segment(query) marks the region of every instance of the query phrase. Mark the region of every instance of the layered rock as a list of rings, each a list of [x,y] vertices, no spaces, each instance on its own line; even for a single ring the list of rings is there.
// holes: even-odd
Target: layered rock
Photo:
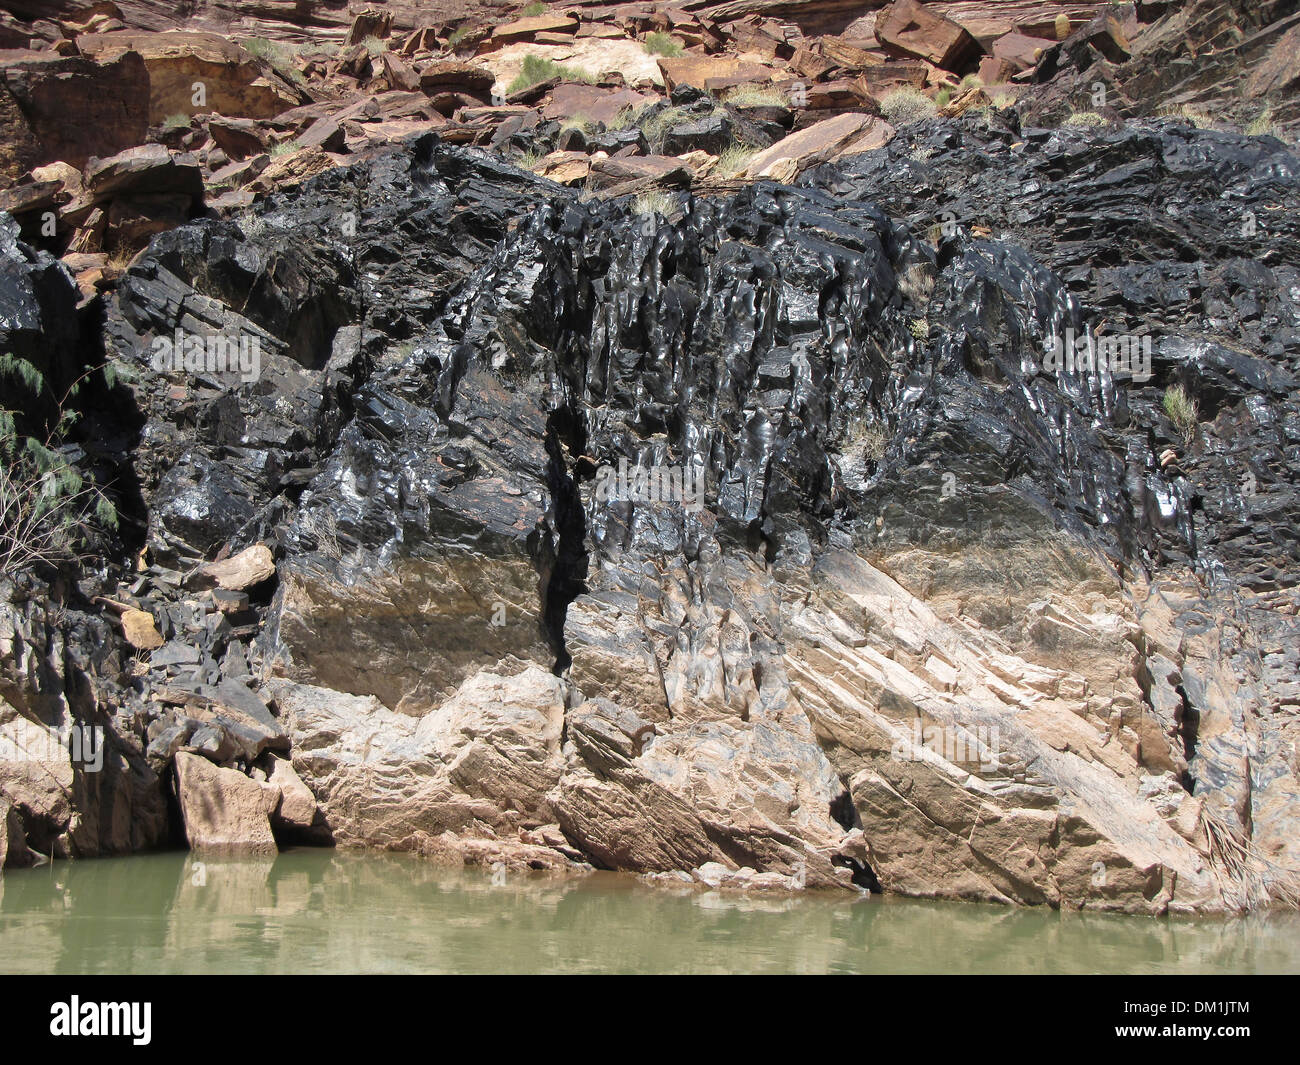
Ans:
[[[426,135],[342,169],[329,148],[361,143],[360,119],[436,105],[486,77],[438,66],[421,92],[385,89],[385,106],[305,107],[272,130],[207,119],[229,150],[253,160],[277,137],[298,142],[255,180],[304,182],[236,219],[211,218],[164,234],[126,272],[89,344],[134,367],[133,412],[86,432],[87,448],[106,455],[128,435],[142,531],[120,544],[133,569],[99,590],[125,631],[96,630],[109,659],[134,632],[139,666],[100,659],[69,714],[33,663],[53,662],[59,627],[19,619],[3,728],[17,749],[48,723],[105,721],[122,753],[112,792],[78,792],[78,770],[58,754],[39,768],[57,787],[8,769],[1,791],[40,853],[93,853],[158,840],[157,808],[172,773],[192,846],[268,850],[290,837],[411,850],[442,859],[554,869],[610,868],[729,886],[868,888],[912,895],[1149,912],[1238,910],[1294,898],[1297,713],[1294,445],[1296,159],[1277,140],[1139,124],[1104,133],[1021,127],[1017,112],[993,108],[949,122],[885,124],[862,85],[915,74],[875,55],[860,27],[813,52],[791,31],[758,18],[739,33],[762,53],[818,69],[817,105],[717,104],[684,77],[631,131],[618,128],[627,92],[603,128],[556,122],[600,103],[586,88],[537,94],[567,180],[592,184],[590,197]],[[36,355],[75,297],[67,277],[6,232],[14,342]],[[727,129],[762,138],[743,190],[620,199],[619,192],[701,187]],[[1124,62],[1113,27],[1071,20],[1037,74]],[[1146,367],[1049,362],[1064,339],[1135,336]],[[455,100],[449,138],[501,128],[530,144],[520,104],[475,111]],[[158,360],[158,348],[191,337],[257,352],[256,365]],[[123,808],[147,828],[130,837],[82,812]],[[1199,403],[1199,420],[1176,422],[1164,394],[1177,384]],[[969,42],[942,24],[911,53],[937,53]],[[1015,20],[969,36],[979,43],[1043,28]],[[131,156],[88,173],[86,190],[134,169]],[[818,57],[865,65],[842,90]],[[74,594],[74,633],[95,622]],[[704,38],[704,21],[662,24]]]

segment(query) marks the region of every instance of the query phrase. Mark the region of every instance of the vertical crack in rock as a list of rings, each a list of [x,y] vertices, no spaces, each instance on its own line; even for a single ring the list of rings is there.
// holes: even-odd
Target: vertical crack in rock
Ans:
[[[547,417],[545,445],[548,457],[547,484],[551,502],[548,520],[555,535],[554,542],[549,529],[546,538],[545,553],[547,564],[543,577],[541,604],[542,624],[555,655],[552,672],[559,677],[569,669],[571,658],[565,646],[565,620],[570,603],[586,590],[588,555],[586,547],[586,518],[579,490],[579,467],[586,448],[584,424],[569,405],[554,409]]]

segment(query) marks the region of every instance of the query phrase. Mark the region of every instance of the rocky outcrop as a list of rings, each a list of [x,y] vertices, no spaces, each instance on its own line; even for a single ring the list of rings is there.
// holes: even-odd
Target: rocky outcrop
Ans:
[[[237,770],[220,768],[202,756],[180,752],[175,757],[176,791],[180,805],[187,839],[193,851],[221,853],[276,853],[276,843],[271,829],[270,816],[277,806],[277,793]]]
[[[804,189],[769,187],[692,203],[676,222],[573,196],[430,139],[284,200],[237,243],[218,221],[166,236],[125,278],[108,327],[116,353],[139,363],[150,448],[138,455],[155,565],[193,572],[191,596],[235,595],[229,609],[267,618],[261,634],[216,629],[192,658],[154,651],[150,676],[168,674],[150,757],[187,751],[274,784],[283,753],[320,808],[289,811],[286,791],[253,820],[311,826],[336,841],[559,869],[575,863],[635,871],[778,877],[815,886],[858,885],[911,894],[1148,911],[1238,909],[1284,893],[1296,789],[1288,773],[1243,774],[1231,751],[1283,743],[1292,718],[1246,719],[1222,695],[1238,667],[1185,630],[1188,610],[1227,610],[1191,576],[1208,556],[1246,580],[1248,552],[1223,552],[1185,520],[1195,464],[1159,410],[1163,381],[1182,373],[1197,393],[1250,386],[1269,404],[1288,402],[1283,363],[1226,358],[1203,338],[1162,338],[1149,385],[1043,371],[1043,341],[1142,281],[1070,266],[1092,252],[1061,243],[1039,264],[1017,245],[972,235],[989,227],[1038,248],[1033,219],[986,215],[1012,198],[968,182],[969,208],[930,244],[911,169],[964,166],[965,151],[935,125],[806,176]],[[1006,163],[1046,191],[1037,212],[1055,218],[1092,187],[1053,168],[1087,142],[1102,160],[1142,158],[1168,175],[1165,202],[1221,205],[1226,181],[1249,203],[1291,158],[1262,142],[1191,138],[1217,166],[1185,171],[1185,137],[1153,128],[1110,141],[966,125],[973,152],[1036,146]],[[219,470],[224,423],[178,402],[141,354],[174,329],[179,306],[202,308],[210,330],[261,330],[268,338],[259,382],[214,381],[186,403],[230,405],[269,461]],[[678,494],[622,501],[597,492],[599,469],[677,470]],[[237,591],[219,584],[261,541],[275,558]],[[1216,839],[1238,840],[1257,862],[1246,879],[1221,866]],[[1264,607],[1242,631],[1286,632],[1288,614]],[[306,274],[270,269],[289,233]],[[1286,705],[1282,659],[1254,682]],[[454,220],[459,202],[476,202],[478,227],[458,238]],[[909,231],[869,204],[896,196]],[[427,272],[428,297],[410,302],[412,271]],[[1088,427],[1099,417],[1123,444],[1117,451]],[[427,223],[394,225],[391,203]],[[283,307],[295,307],[302,327],[283,330]],[[233,560],[203,567],[226,544]]]
[[[169,116],[205,111],[250,118],[270,118],[305,101],[303,95],[268,63],[249,54],[236,43],[216,34],[183,32],[143,33],[120,32],[79,36],[77,45],[84,55],[101,62],[110,62],[120,56],[135,54],[142,58],[148,73],[148,119],[151,124],[163,123]]]
[[[82,58],[43,54],[8,59],[0,70],[0,183],[13,184],[34,168],[57,161],[81,168],[93,156],[109,156],[144,141],[149,121],[148,104],[149,74],[139,54],[127,52],[108,62],[95,63]]]
[[[209,136],[202,166],[240,154],[248,191],[277,189],[262,206],[158,234],[81,336],[52,311],[78,299],[66,274],[7,230],[8,323],[21,351],[117,359],[135,370],[123,414],[84,427],[78,446],[137,489],[133,525],[101,550],[119,562],[63,599],[70,617],[35,618],[53,586],[17,594],[1,736],[25,752],[51,723],[103,723],[121,760],[102,778],[55,752],[33,773],[6,766],[0,787],[38,853],[96,853],[160,840],[172,780],[192,846],[272,850],[277,838],[404,849],[445,860],[558,870],[608,868],[740,889],[831,888],[1150,913],[1239,911],[1295,898],[1297,672],[1295,435],[1297,158],[1277,139],[1135,121],[1116,129],[1043,129],[951,72],[1010,34],[1046,34],[1026,13],[970,30],[842,27],[816,47],[768,13],[733,31],[769,69],[800,56],[802,103],[747,71],[741,93],[664,59],[671,95],[621,84],[545,89],[491,108],[455,99],[488,87],[481,71],[415,63],[420,90],[387,88],[404,66],[340,59],[387,86],[378,97],[309,104],[252,127],[214,116],[187,125],[143,172],[195,176],[179,151]],[[1087,69],[1130,65],[1160,25],[1133,14],[1067,22],[1048,49],[1004,49],[1009,64],[1059,87]],[[874,95],[896,77],[932,92],[949,87],[951,119],[884,121]],[[139,171],[130,156],[39,181],[82,196]],[[680,32],[711,61],[709,18],[625,15],[631,33]],[[504,150],[555,148],[539,163],[573,190],[454,143],[498,137]],[[45,675],[69,632],[95,655],[70,671],[75,702]],[[383,148],[362,127],[414,116],[441,129]],[[750,183],[715,178],[729,135],[759,149],[737,168]],[[505,71],[517,26],[483,54],[487,69]],[[926,59],[886,60],[876,40],[898,39]],[[112,816],[131,806],[130,839]]]

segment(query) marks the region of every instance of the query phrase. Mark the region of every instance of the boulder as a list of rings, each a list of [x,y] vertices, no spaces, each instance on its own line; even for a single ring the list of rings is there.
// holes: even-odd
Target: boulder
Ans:
[[[874,41],[849,39],[832,36],[825,36],[820,39],[819,46],[821,53],[836,66],[855,71],[882,64],[886,57],[881,54]]]
[[[99,205],[118,197],[174,193],[201,203],[204,192],[201,168],[192,156],[176,154],[159,144],[145,144],[119,153],[108,158],[91,160],[85,169],[83,201]]]
[[[162,647],[164,642],[155,625],[153,615],[146,610],[128,609],[122,614],[121,621],[125,637],[132,646],[140,650],[154,650]]]
[[[295,139],[299,149],[318,147],[327,152],[338,152],[347,150],[344,132],[338,123],[329,118],[320,118]]]
[[[419,68],[419,89],[430,95],[445,92],[458,92],[486,100],[489,96],[496,79],[491,70],[480,64],[466,61],[445,59],[432,61]]]
[[[221,853],[273,854],[278,851],[269,821],[280,794],[234,769],[221,768],[199,755],[182,752],[175,755],[176,787],[187,839],[191,850]]]
[[[716,155],[731,145],[734,134],[734,127],[725,112],[716,111],[708,115],[675,123],[664,130],[662,143],[664,154],[675,156],[691,151],[700,150]]]
[[[896,0],[876,17],[875,37],[890,54],[901,57],[921,59],[947,70],[961,74],[973,69],[983,51],[973,36],[958,23],[936,13],[917,0]]]
[[[871,115],[849,113],[826,119],[786,137],[754,156],[745,168],[744,176],[749,179],[768,178],[788,182],[796,175],[815,165],[884,146],[893,138],[894,128],[882,119]]]
[[[44,54],[28,54],[7,59],[0,70],[0,184],[11,184],[33,168],[59,160],[79,169],[93,156],[109,156],[144,141],[151,119],[149,108],[150,76],[142,57],[131,51],[102,62]]]
[[[393,23],[393,12],[367,8],[356,15],[348,31],[344,44],[348,46],[360,45],[367,39],[372,37],[381,40],[387,38],[391,32]]]
[[[282,822],[289,827],[303,830],[312,828],[317,818],[317,803],[315,797],[293,768],[291,762],[287,758],[273,757],[267,779],[267,786],[276,792],[276,804],[272,815],[274,821]]]
[[[571,35],[578,29],[579,23],[577,19],[567,15],[544,14],[519,19],[494,28],[488,42],[495,47],[520,41],[534,40],[542,33]]]
[[[241,591],[268,580],[276,573],[274,559],[267,545],[258,543],[251,546],[223,560],[205,565],[201,571],[202,575],[215,583],[217,587],[231,591]]]
[[[657,61],[666,89],[671,94],[679,85],[689,85],[701,90],[710,88],[710,81],[730,79],[732,84],[751,82],[763,83],[771,81],[773,72],[772,68],[731,57],[693,56],[683,56],[674,58],[659,57]]]
[[[999,37],[992,45],[992,57],[1005,61],[1018,71],[1029,69],[1035,66],[1045,51],[1055,46],[1056,42],[1042,38],[1031,37],[1018,32],[1012,32]]]
[[[549,99],[542,109],[542,116],[546,119],[561,119],[582,116],[593,122],[609,123],[625,110],[642,108],[657,101],[659,96],[626,89],[612,90],[598,86],[565,81],[554,88]]]
[[[266,150],[267,138],[264,129],[256,122],[250,119],[229,118],[224,116],[213,116],[208,122],[207,127],[209,135],[231,160],[241,160],[251,155],[256,155]]]
[[[0,794],[0,870],[28,865],[31,859],[19,810],[7,799]]]

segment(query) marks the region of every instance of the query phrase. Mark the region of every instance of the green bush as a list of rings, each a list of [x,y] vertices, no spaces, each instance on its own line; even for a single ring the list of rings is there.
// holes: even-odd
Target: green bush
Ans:
[[[86,371],[60,396],[54,394],[41,371],[28,360],[7,353],[0,357],[0,380],[5,381],[4,394],[23,398],[21,409],[0,408],[0,570],[11,573],[78,557],[93,526],[116,530],[118,512],[102,489],[84,477],[68,458],[68,443],[80,415],[71,405],[84,383],[98,374],[110,389],[117,382],[120,370],[111,363]],[[51,420],[39,428],[32,428],[33,411],[52,403]]]
[[[553,61],[534,54],[529,54],[524,57],[519,74],[508,84],[506,94],[512,94],[557,77],[565,81],[592,83],[596,80],[593,76],[578,68],[563,66]]]

